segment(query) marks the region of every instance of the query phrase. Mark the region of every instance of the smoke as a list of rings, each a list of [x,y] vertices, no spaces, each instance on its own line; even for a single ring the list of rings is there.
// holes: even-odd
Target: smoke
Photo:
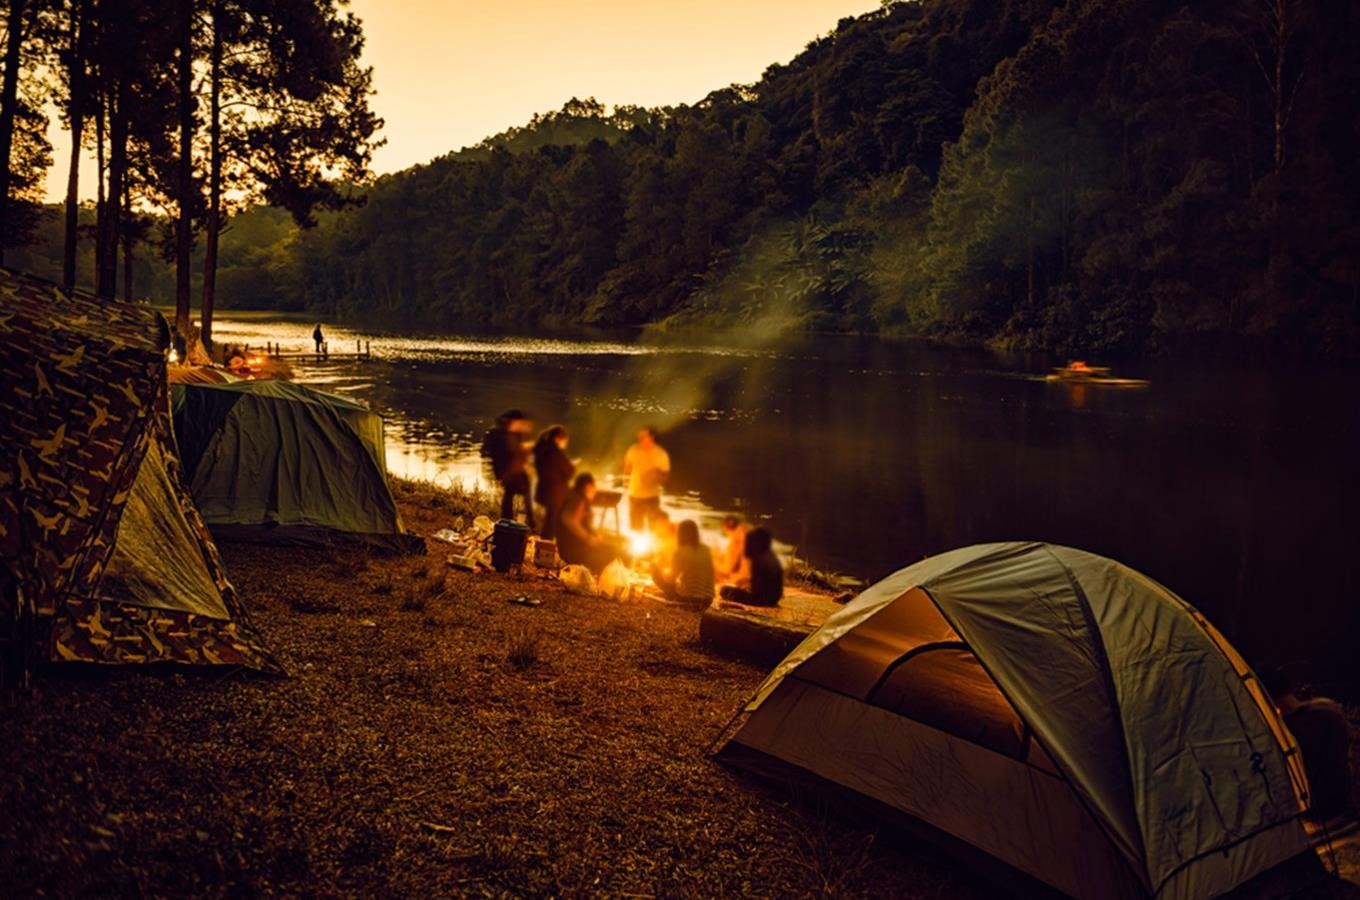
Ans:
[[[739,261],[696,291],[685,310],[643,331],[642,342],[657,346],[662,352],[635,357],[637,365],[618,382],[618,394],[608,403],[587,409],[588,429],[604,459],[617,461],[643,425],[653,425],[663,434],[691,420],[740,415],[740,411],[715,409],[715,387],[738,378],[743,406],[759,406],[766,362],[807,329],[813,318],[811,301],[821,282],[800,259],[789,226],[769,231],[749,242]]]

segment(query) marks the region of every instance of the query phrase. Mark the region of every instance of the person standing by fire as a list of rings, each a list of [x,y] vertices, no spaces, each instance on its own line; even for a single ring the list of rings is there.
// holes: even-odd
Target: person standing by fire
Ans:
[[[635,532],[646,528],[654,512],[660,511],[662,487],[668,481],[671,471],[670,459],[666,450],[659,445],[655,427],[645,426],[640,430],[636,443],[629,447],[624,456],[623,471],[628,478],[629,514],[630,529]]]
[[[558,515],[568,493],[576,467],[565,453],[569,438],[567,429],[560,424],[551,426],[540,435],[533,449],[534,465],[537,478],[535,498],[545,511],[541,535],[545,539],[552,540],[555,535]]]
[[[481,448],[482,456],[489,462],[492,473],[503,489],[501,515],[505,519],[514,519],[514,498],[522,495],[526,511],[526,524],[531,528],[535,528],[535,515],[530,487],[529,464],[532,421],[518,409],[512,409],[498,417],[496,425],[485,434]]]

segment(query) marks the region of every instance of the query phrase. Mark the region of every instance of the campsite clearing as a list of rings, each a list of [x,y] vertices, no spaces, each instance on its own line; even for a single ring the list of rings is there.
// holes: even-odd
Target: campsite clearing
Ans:
[[[553,582],[444,571],[443,557],[366,556],[351,551],[223,544],[224,562],[254,620],[292,674],[284,680],[241,671],[115,668],[50,669],[1,715],[0,866],[14,895],[333,895],[566,894],[986,896],[990,891],[932,848],[842,821],[716,765],[707,747],[763,677],[763,671],[708,655],[697,644],[698,614],[659,605],[622,605],[568,594]],[[403,486],[397,492],[405,522],[420,533],[448,525],[459,501]],[[538,608],[508,602],[520,594],[542,599]]]
[[[66,666],[46,671],[0,714],[0,809],[0,868],[13,895],[91,896],[142,895],[564,895],[989,897],[996,889],[933,847],[793,798],[720,766],[708,756],[709,745],[763,678],[764,671],[706,654],[697,643],[698,614],[660,605],[615,603],[568,594],[553,581],[445,571],[441,546],[431,541],[432,555],[417,558],[274,546],[223,544],[224,562],[250,614],[292,675],[284,680],[241,671]],[[483,512],[486,500],[398,482],[394,489],[406,524],[422,534],[447,526],[454,515]],[[536,608],[510,602],[521,595],[542,601]]]

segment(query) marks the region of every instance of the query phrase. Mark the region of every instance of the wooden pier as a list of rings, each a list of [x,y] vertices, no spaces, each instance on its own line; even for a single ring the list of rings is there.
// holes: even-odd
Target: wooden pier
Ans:
[[[271,359],[321,362],[336,361],[369,361],[373,359],[370,342],[357,340],[354,352],[329,350],[329,342],[323,342],[321,352],[300,350],[283,351],[279,343],[267,342],[264,348],[245,346],[244,351],[247,356],[253,353],[262,353]]]

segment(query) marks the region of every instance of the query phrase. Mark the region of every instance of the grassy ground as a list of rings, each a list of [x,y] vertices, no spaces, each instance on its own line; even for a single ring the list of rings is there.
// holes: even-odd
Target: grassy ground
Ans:
[[[712,763],[706,748],[764,674],[705,654],[696,644],[697,614],[662,606],[621,605],[565,594],[554,582],[444,571],[442,557],[388,558],[329,551],[224,545],[225,562],[262,632],[293,673],[287,680],[213,671],[60,668],[45,673],[0,716],[0,866],[8,896],[527,895],[821,895],[967,897],[993,894],[930,848],[898,841],[792,801]],[[479,500],[403,483],[397,490],[408,525],[425,533],[476,511]],[[544,600],[536,609],[508,603],[522,593]]]
[[[260,630],[293,673],[287,680],[212,671],[54,668],[0,712],[0,868],[6,896],[410,896],[482,895],[995,897],[999,890],[929,847],[807,805],[714,764],[706,748],[759,682],[764,672],[707,655],[696,643],[697,614],[665,606],[621,605],[567,594],[551,581],[446,571],[434,543],[430,557],[393,558],[338,551],[224,545],[226,563]],[[484,511],[491,498],[406,482],[394,487],[408,526],[424,534]],[[521,594],[543,600],[535,609],[507,602]]]

